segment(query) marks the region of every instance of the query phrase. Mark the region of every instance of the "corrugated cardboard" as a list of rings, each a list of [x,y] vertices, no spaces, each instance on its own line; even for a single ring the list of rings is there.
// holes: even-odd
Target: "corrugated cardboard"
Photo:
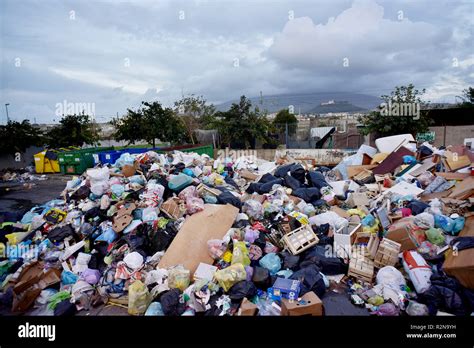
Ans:
[[[449,196],[450,198],[463,199],[469,198],[470,196],[474,194],[474,176],[470,176],[462,181],[457,183]]]
[[[408,250],[416,249],[416,245],[410,236],[410,229],[413,225],[413,218],[405,218],[400,220],[393,224],[389,229],[385,237],[386,238],[401,244],[400,251],[402,252]]]
[[[445,255],[445,261],[443,265],[443,270],[449,275],[456,278],[463,286],[470,289],[474,289],[474,248],[459,251],[457,256],[453,255],[452,249],[448,250]],[[460,232],[459,236],[467,237],[468,236],[474,237],[474,217],[468,217],[466,221],[464,229]]]
[[[176,265],[181,264],[187,269],[194,273],[200,263],[212,264],[213,260],[208,253],[207,241],[211,239],[221,239],[226,233],[232,225],[239,211],[238,209],[231,205],[220,205],[206,204],[204,210],[187,217],[181,228],[158,265],[161,268],[167,268]]]
[[[238,314],[240,316],[252,316],[256,315],[258,309],[257,305],[256,305],[248,300],[247,298],[244,298],[239,309]]]
[[[307,303],[303,303],[297,300],[291,301],[284,298],[282,299],[281,314],[283,316],[302,316],[306,315],[311,316],[323,316],[323,304],[317,295],[313,292],[309,292],[304,295],[300,299]]]

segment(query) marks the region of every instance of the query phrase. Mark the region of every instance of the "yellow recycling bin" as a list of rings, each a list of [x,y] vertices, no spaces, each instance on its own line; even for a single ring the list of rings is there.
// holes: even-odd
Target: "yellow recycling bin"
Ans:
[[[52,150],[45,150],[41,152],[34,155],[36,173],[40,174],[47,173],[59,173],[60,169],[58,159],[57,152]]]

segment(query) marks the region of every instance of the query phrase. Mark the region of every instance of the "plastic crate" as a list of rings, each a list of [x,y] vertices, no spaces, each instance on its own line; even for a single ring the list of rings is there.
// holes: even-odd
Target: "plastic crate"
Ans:
[[[299,228],[292,231],[283,236],[283,240],[293,255],[296,255],[316,244],[320,241],[313,231],[310,225],[304,225]]]

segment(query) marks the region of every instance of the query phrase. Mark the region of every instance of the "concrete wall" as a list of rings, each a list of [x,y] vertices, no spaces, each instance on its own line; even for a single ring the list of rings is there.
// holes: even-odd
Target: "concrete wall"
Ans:
[[[4,155],[0,155],[0,170],[9,168],[18,169],[23,168],[27,166],[34,165],[34,160],[33,155],[43,150],[39,147],[29,147],[24,153],[20,153],[19,160],[21,161],[16,161],[16,157],[14,154]]]
[[[474,125],[467,125],[463,126],[446,126],[430,127],[430,131],[435,131],[435,138],[434,145],[438,147],[444,145],[444,146],[453,145],[457,145],[464,144],[464,138],[474,138]]]

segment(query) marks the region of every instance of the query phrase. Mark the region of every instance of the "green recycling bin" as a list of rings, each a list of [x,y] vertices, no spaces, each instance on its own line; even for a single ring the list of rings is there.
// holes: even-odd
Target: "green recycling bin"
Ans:
[[[104,151],[112,150],[114,147],[95,147],[93,148],[88,148],[60,153],[58,157],[60,168],[62,174],[82,174],[85,170],[94,166],[94,160],[93,155],[99,152]]]

